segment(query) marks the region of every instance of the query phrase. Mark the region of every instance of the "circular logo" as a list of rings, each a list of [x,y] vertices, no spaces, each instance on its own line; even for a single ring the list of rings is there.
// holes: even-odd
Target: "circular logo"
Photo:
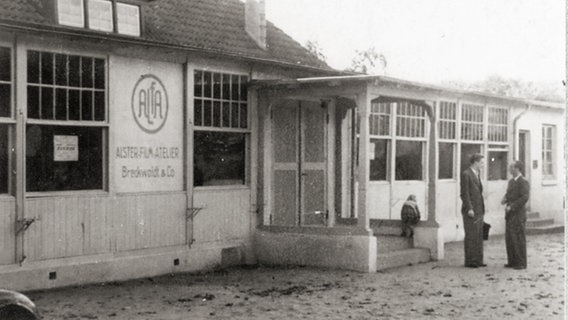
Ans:
[[[160,79],[155,76],[150,74],[145,74],[139,79],[134,88],[132,95],[132,110],[134,119],[140,128],[144,131],[152,134],[158,132],[164,125],[166,121],[169,107],[166,89]]]

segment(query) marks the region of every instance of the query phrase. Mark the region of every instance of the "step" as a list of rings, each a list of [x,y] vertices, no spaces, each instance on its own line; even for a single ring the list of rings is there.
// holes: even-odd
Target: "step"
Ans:
[[[554,223],[554,219],[548,218],[550,219],[528,219],[526,222],[526,228],[539,227],[551,225],[555,224]]]
[[[411,238],[402,237],[399,235],[375,235],[377,238],[377,253],[385,253],[393,251],[408,249],[413,248],[413,239]]]
[[[526,235],[548,234],[557,233],[564,233],[565,228],[564,225],[554,224],[552,225],[543,226],[535,227],[527,227],[525,231]]]
[[[540,217],[540,216],[539,212],[530,212],[528,213],[527,214],[527,219],[539,219]]]
[[[412,248],[408,249],[387,252],[385,253],[379,253],[377,256],[377,270],[382,270],[391,268],[411,265],[430,261],[430,250],[423,248]]]

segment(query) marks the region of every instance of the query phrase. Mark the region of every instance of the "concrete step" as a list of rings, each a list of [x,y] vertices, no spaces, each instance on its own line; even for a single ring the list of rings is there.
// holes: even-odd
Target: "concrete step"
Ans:
[[[541,227],[551,225],[555,224],[554,223],[554,219],[527,219],[526,224],[526,228]]]
[[[387,252],[385,253],[379,253],[377,256],[377,270],[382,270],[396,267],[412,265],[413,264],[421,263],[430,261],[430,250],[423,248],[412,248],[408,249]]]
[[[408,249],[412,248],[413,244],[413,239],[411,238],[402,237],[398,235],[375,235],[377,238],[377,253],[385,253],[393,251]]]
[[[525,231],[526,235],[546,234],[557,233],[564,233],[565,228],[564,225],[553,224],[553,225],[542,226],[536,227],[527,227]]]
[[[527,219],[539,219],[540,217],[540,216],[539,212],[530,212],[528,213],[527,214]]]

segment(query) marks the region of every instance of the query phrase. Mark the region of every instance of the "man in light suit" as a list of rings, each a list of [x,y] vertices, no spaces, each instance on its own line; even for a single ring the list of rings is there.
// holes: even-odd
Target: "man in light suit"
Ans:
[[[525,230],[525,225],[527,218],[525,206],[529,198],[530,186],[528,182],[522,175],[521,171],[524,165],[521,161],[515,161],[509,168],[511,174],[513,178],[509,181],[506,193],[501,203],[505,205],[506,233],[505,238],[508,263],[504,266],[518,270],[526,269],[527,265],[526,243]]]
[[[483,260],[483,228],[484,222],[483,220],[485,211],[483,195],[483,187],[481,182],[480,171],[483,166],[483,156],[480,154],[474,154],[470,159],[470,167],[463,172],[461,176],[460,191],[460,196],[462,200],[462,206],[461,210],[462,214],[465,234],[464,244],[465,262],[465,267],[474,268],[485,267],[486,265]]]

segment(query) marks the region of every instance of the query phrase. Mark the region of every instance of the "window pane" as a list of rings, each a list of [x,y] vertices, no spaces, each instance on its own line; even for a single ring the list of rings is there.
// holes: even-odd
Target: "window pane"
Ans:
[[[53,54],[44,52],[42,52],[41,55],[41,83],[46,84],[53,84]]]
[[[194,138],[194,186],[229,185],[243,185],[245,182],[245,134],[241,133],[210,132],[200,131],[196,131]]]
[[[222,98],[221,97],[221,75],[218,73],[214,73],[213,76],[213,98],[218,99]]]
[[[211,98],[212,96],[211,85],[212,87],[212,73],[208,72],[204,72],[203,77],[203,97],[206,97]]]
[[[423,168],[422,159],[422,142],[412,141],[396,141],[396,151],[395,174],[396,180],[422,180],[422,172]]]
[[[37,125],[28,125],[26,132],[26,149],[27,191],[51,191],[82,190],[103,189],[103,129],[94,127],[59,126]],[[78,143],[77,148],[78,152],[76,160],[73,160],[73,153],[68,157],[69,161],[55,161],[55,157],[60,155],[54,152],[54,136],[64,136],[77,137]]]
[[[212,124],[212,110],[211,101],[206,100],[202,103],[204,103],[203,110],[203,126],[211,126]]]
[[[63,86],[67,86],[67,55],[57,54],[55,56],[55,72],[56,84],[59,85]]]
[[[91,91],[82,91],[81,96],[81,120],[88,121],[92,121],[93,119],[93,95]]]
[[[202,97],[203,93],[203,72],[201,71],[195,71],[194,78],[194,97]]]
[[[28,86],[27,89],[27,101],[28,105],[27,108],[28,118],[37,119],[39,119],[39,88],[34,86]]]
[[[203,119],[202,121],[203,116],[203,112],[202,107],[203,109],[203,104],[201,100],[195,100],[194,103],[194,125],[197,126],[202,126],[203,124]]]
[[[239,107],[237,103],[233,103],[231,106],[231,127],[234,128],[238,128],[239,126]]]
[[[58,18],[59,24],[76,27],[84,27],[83,10],[83,0],[58,0],[58,6],[57,4],[58,14]]]
[[[66,120],[67,118],[67,105],[66,107],[67,99],[67,90],[65,89],[56,89],[56,102],[55,109],[56,113],[55,116],[57,120]]]
[[[241,76],[240,79],[240,100],[243,101],[247,101],[247,97],[248,91],[247,89],[248,77],[244,76]]]
[[[105,93],[103,92],[97,91],[99,92],[95,92],[95,120],[98,121],[103,121],[106,119],[105,114]]]
[[[118,33],[135,36],[140,36],[140,16],[139,12],[140,10],[139,6],[122,3],[116,3],[117,17],[117,23]]]
[[[221,104],[219,101],[215,101],[214,103],[213,101],[213,124],[211,124],[215,127],[221,127]]]
[[[439,143],[439,172],[438,179],[454,179],[454,144],[450,143]]]
[[[43,87],[45,88],[41,88],[41,98],[40,102],[41,108],[41,116],[40,114],[41,119],[53,120],[53,89],[50,87]]]
[[[69,114],[69,120],[79,120],[81,119],[80,114],[80,91],[78,90],[69,90],[69,102],[68,106]]]
[[[0,194],[8,193],[9,189],[9,184],[10,178],[9,174],[10,160],[10,156],[9,152],[10,148],[9,133],[9,126],[4,124],[0,124]]]
[[[248,122],[247,109],[247,105],[245,104],[240,104],[240,128],[248,128]]]
[[[237,75],[231,75],[232,86],[231,87],[231,99],[234,100],[238,100],[239,98],[239,76]]]
[[[80,80],[80,57],[78,56],[69,56],[69,86],[77,87],[81,87]]]
[[[371,143],[375,145],[374,160],[370,160],[370,181],[383,181],[388,180],[387,176],[388,172],[389,150],[389,141],[384,139],[371,139]]]
[[[93,60],[92,58],[82,57],[81,60],[81,77],[82,87],[85,88],[92,88],[93,86]]]
[[[230,128],[230,114],[231,110],[230,103],[228,102],[223,102],[222,107],[222,127],[226,128]]]
[[[222,77],[222,98],[226,100],[230,100],[231,98],[231,79],[230,75],[224,74]]]
[[[28,83],[39,83],[39,52],[35,51],[28,51],[27,54],[27,79]]]
[[[105,60],[101,59],[95,59],[95,88],[100,89],[105,89]]]
[[[0,81],[11,81],[11,49],[9,48],[0,48]]]
[[[95,30],[105,31],[109,32],[113,30],[113,22],[112,5],[111,1],[101,0],[88,0],[89,28]]]
[[[507,180],[507,158],[508,152],[498,151],[489,151],[488,172],[488,180]]]
[[[9,84],[0,84],[0,117],[10,117],[11,115],[11,85]]]

